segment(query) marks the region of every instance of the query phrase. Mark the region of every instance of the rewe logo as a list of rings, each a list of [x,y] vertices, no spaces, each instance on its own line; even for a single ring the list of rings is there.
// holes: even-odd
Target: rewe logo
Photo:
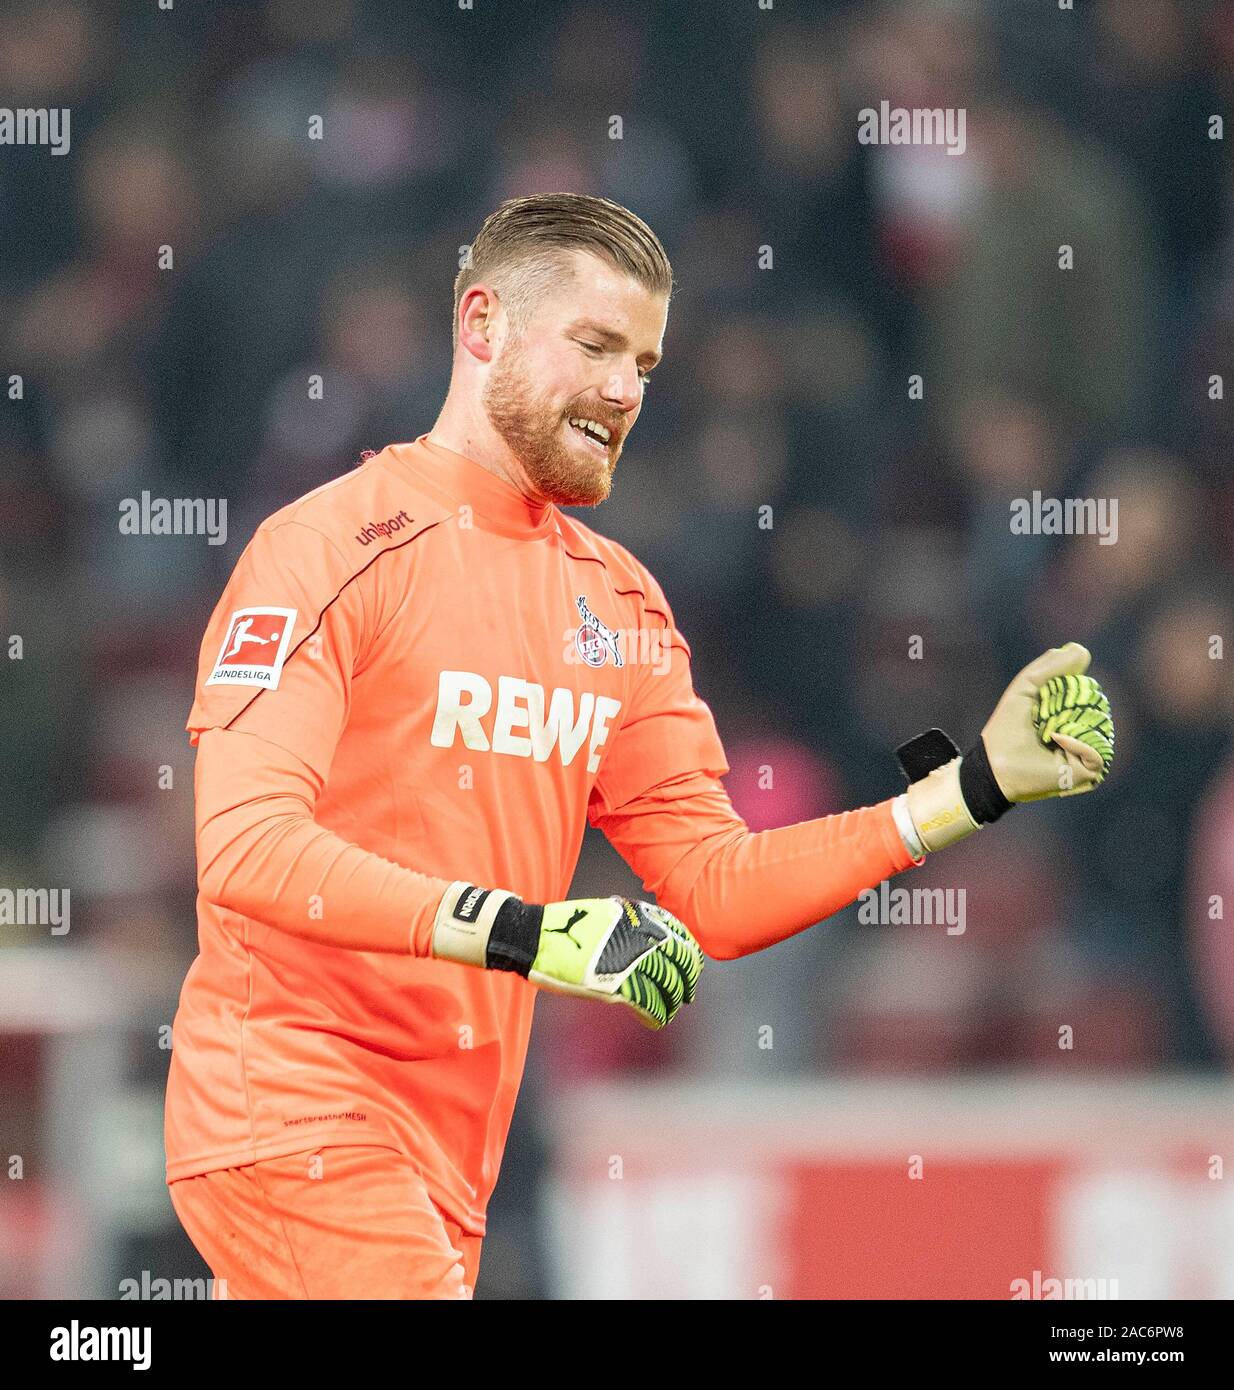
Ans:
[[[460,732],[466,748],[546,761],[556,749],[563,765],[568,767],[585,743],[588,749],[587,772],[599,770],[599,751],[607,739],[610,724],[620,709],[622,701],[581,691],[576,711],[574,690],[556,687],[548,698],[542,685],[510,676],[499,676],[495,710],[492,684],[480,674],[461,671],[441,671],[439,678],[438,699],[430,741],[435,747],[451,748]]]

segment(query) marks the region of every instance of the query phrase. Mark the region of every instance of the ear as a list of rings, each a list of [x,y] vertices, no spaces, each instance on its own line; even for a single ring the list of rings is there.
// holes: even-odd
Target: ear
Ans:
[[[459,344],[479,361],[490,362],[495,352],[496,320],[500,305],[495,293],[490,287],[482,283],[477,283],[464,291],[459,308]]]

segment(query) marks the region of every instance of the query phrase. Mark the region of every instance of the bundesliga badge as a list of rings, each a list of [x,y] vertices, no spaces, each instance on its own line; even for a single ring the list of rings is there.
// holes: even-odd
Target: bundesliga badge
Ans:
[[[625,664],[618,645],[616,634],[598,619],[589,609],[585,597],[580,595],[575,599],[582,621],[576,633],[576,647],[583,661],[590,666],[598,667],[604,664],[609,654],[613,657],[614,666],[620,667]]]
[[[204,685],[225,684],[277,689],[296,619],[296,609],[279,607],[250,607],[233,612],[214,668]]]

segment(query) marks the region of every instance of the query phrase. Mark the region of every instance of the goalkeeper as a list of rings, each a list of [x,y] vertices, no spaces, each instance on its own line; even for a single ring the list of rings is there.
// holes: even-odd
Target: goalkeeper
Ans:
[[[661,351],[673,275],[656,236],[626,209],[594,197],[548,195],[505,202],[485,223],[455,284],[453,378],[433,430],[385,450],[267,519],[240,558],[205,633],[188,730],[197,749],[198,955],[187,975],[175,1020],[165,1116],[167,1179],[177,1215],[232,1298],[464,1298],[473,1290],[486,1217],[523,1069],[535,998],[542,987],[612,1004],[655,1029],[695,998],[704,955],[734,959],[789,937],[852,902],[859,893],[1003,815],[1014,803],[1087,791],[1102,779],[1113,740],[1108,710],[1078,645],[1054,648],[1020,673],[966,753],[934,729],[899,750],[909,788],[877,805],[756,834],[734,812],[720,779],[728,768],[711,713],[692,688],[689,648],[654,577],[627,551],[558,508],[603,501]],[[587,822],[604,831],[659,905],[609,898],[565,901]],[[653,638],[667,659],[641,660]]]

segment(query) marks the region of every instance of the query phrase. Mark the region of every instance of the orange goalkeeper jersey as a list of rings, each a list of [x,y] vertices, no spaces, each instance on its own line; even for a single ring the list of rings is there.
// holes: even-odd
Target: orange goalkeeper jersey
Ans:
[[[432,912],[449,881],[459,878],[544,903],[567,895],[587,819],[602,829],[662,904],[686,919],[710,955],[739,956],[809,926],[912,861],[895,828],[889,803],[754,835],[735,814],[718,779],[728,769],[710,711],[692,690],[688,651],[657,582],[626,550],[550,505],[535,504],[482,466],[422,438],[391,447],[267,519],[242,555],[205,633],[189,733],[197,748],[198,955],[186,977],[174,1025],[165,1122],[167,1181],[325,1145],[375,1143],[405,1151],[418,1162],[435,1203],[467,1232],[482,1235],[524,1063],[536,990],[520,977],[431,959]]]

